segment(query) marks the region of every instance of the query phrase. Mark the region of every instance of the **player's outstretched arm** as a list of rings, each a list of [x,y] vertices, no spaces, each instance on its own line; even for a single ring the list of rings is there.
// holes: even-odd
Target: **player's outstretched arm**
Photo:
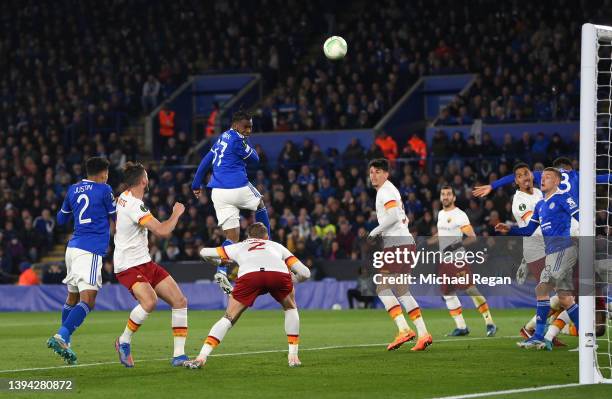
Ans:
[[[185,209],[184,205],[178,202],[174,204],[171,216],[165,221],[161,222],[151,215],[151,216],[143,225],[157,236],[161,238],[166,238],[170,237],[180,217],[183,213]]]
[[[199,197],[201,190],[202,185],[202,181],[212,164],[213,159],[214,155],[211,150],[206,155],[201,161],[197,169],[191,186],[192,190],[197,198]]]
[[[612,182],[612,174],[601,174],[596,176],[596,183],[601,184]]]
[[[510,226],[507,224],[502,223],[498,223],[495,227],[495,231],[500,232],[506,234],[517,236],[531,236],[535,231],[539,225],[537,221],[532,218],[527,226],[524,227]]]

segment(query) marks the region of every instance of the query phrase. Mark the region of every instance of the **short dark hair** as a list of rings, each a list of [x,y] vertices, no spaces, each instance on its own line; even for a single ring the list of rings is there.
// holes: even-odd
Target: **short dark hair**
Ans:
[[[129,188],[130,187],[136,186],[145,173],[145,169],[144,164],[131,162],[127,162],[123,169],[123,179]]]
[[[570,167],[573,167],[573,164],[571,160],[567,157],[559,157],[555,159],[552,164],[553,167],[558,168],[562,167],[566,165]]]
[[[562,178],[561,173],[558,168],[552,167],[547,167],[542,171],[545,172],[551,172],[555,174],[560,180]]]
[[[250,238],[254,238],[265,239],[268,233],[267,227],[261,222],[257,222],[252,224],[247,227],[247,236]]]
[[[388,172],[389,170],[389,162],[387,159],[383,158],[377,158],[379,159],[374,159],[369,162],[368,169],[372,168],[372,167],[383,170],[383,171]]]
[[[527,163],[523,162],[519,162],[515,164],[513,168],[513,173],[516,174],[516,171],[519,169],[525,168],[530,169],[529,165]]]
[[[252,119],[252,114],[242,109],[240,109],[232,114],[232,123],[238,122],[244,120],[248,120]]]
[[[447,184],[446,184],[441,187],[440,191],[445,190],[451,190],[451,191],[456,198],[456,193],[453,187]]]
[[[86,173],[88,177],[95,176],[99,174],[108,170],[110,163],[106,158],[102,157],[92,157],[87,159],[85,165]]]

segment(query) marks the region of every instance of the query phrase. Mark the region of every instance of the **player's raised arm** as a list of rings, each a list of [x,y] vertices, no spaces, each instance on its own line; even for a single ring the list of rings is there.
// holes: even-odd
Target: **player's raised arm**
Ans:
[[[599,184],[603,184],[612,182],[612,174],[601,174],[596,176],[596,183]]]
[[[60,209],[57,214],[57,217],[56,217],[58,225],[63,225],[67,223],[70,219],[72,215],[72,211],[69,200],[68,194],[67,194]]]
[[[201,161],[196,171],[191,187],[194,194],[198,199],[201,193],[202,181],[210,168],[214,159],[214,155],[212,151],[209,151],[206,155]]]
[[[161,238],[166,238],[170,237],[180,217],[183,213],[185,209],[184,205],[182,203],[176,202],[173,207],[172,214],[166,221],[162,222],[158,220],[149,212],[141,217],[138,223],[147,228],[157,236]]]
[[[489,185],[475,186],[472,192],[474,196],[478,198],[486,196],[498,188],[512,183],[515,181],[515,174],[509,174],[499,179],[494,181]],[[533,173],[535,185],[540,185],[540,181],[542,172],[540,171],[535,171],[531,173]]]

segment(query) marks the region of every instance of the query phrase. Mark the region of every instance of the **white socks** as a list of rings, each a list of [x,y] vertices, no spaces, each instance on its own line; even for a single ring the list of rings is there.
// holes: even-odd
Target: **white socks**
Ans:
[[[291,309],[285,310],[285,330],[287,335],[289,355],[297,355],[298,351],[299,337],[299,316],[298,309]]]
[[[205,360],[206,358],[213,350],[223,339],[226,334],[232,326],[232,324],[227,318],[223,317],[218,321],[214,324],[210,331],[208,336],[205,341],[200,353],[197,358],[201,360]]]
[[[144,310],[139,303],[131,312],[125,329],[119,340],[120,343],[130,343],[132,335],[138,330],[141,325],[148,317],[149,313]]]
[[[180,309],[172,309],[172,326],[174,341],[174,348],[173,357],[181,356],[185,354],[184,348],[187,335],[188,328],[187,317],[187,308],[182,308]]]
[[[456,295],[443,296],[445,301],[446,305],[449,310],[449,312],[454,320],[457,328],[462,329],[466,329],[466,324],[464,319],[462,315],[462,308],[461,303],[459,299]]]

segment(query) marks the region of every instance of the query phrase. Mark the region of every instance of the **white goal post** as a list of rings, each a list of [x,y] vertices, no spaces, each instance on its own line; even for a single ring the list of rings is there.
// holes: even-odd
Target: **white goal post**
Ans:
[[[596,184],[596,174],[611,173],[610,139],[612,139],[612,27],[587,24],[582,25],[580,93],[580,152],[579,156],[580,174],[580,239],[579,254],[580,276],[579,299],[579,378],[580,384],[612,383],[612,355],[609,308],[596,310],[595,297],[599,294],[606,302],[611,292],[610,249],[611,229],[609,225],[610,215],[610,183]],[[595,258],[606,259],[604,269],[595,274]],[[597,211],[606,213],[606,225],[597,224],[596,217]],[[598,240],[603,240],[604,250],[599,249],[600,245],[596,245],[596,231],[602,231],[601,227],[605,233],[599,235]],[[595,333],[597,328],[606,328],[604,335],[598,338]],[[600,291],[593,291],[597,283]]]

